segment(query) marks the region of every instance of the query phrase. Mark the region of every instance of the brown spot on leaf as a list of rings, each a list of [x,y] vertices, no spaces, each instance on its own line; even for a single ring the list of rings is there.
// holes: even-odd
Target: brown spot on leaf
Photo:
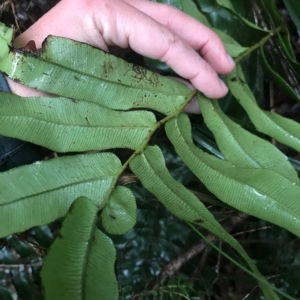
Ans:
[[[102,66],[103,73],[105,77],[109,77],[109,74],[113,71],[113,67],[109,56],[106,56],[104,62]]]
[[[148,84],[152,85],[153,87],[157,87],[159,84],[159,78],[157,73],[147,72],[149,71],[145,68],[141,66],[132,64],[129,64],[129,68],[131,68],[132,72],[130,74],[133,80],[134,80],[138,83],[143,81]]]
[[[114,220],[116,220],[116,217],[110,214],[109,213],[109,217]]]
[[[200,224],[204,222],[202,219],[199,219],[195,220],[195,223]]]
[[[63,239],[63,237],[61,233],[59,232],[58,231],[57,238],[59,238]]]
[[[240,83],[245,84],[245,81],[243,80],[239,77],[233,77],[233,78],[229,80],[232,82],[242,82]]]

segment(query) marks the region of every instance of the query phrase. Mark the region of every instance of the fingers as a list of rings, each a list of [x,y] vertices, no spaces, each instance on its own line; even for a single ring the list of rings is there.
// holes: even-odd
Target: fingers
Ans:
[[[143,0],[126,0],[127,2],[119,0],[63,0],[16,40],[17,46],[24,46],[29,40],[34,39],[39,48],[44,38],[50,34],[66,37],[90,44],[107,51],[109,46],[130,47],[141,55],[166,62],[171,68],[181,76],[191,81],[194,86],[208,97],[213,98],[219,98],[224,96],[228,90],[224,83],[219,78],[216,72],[223,73],[230,72],[233,67],[228,65],[225,61],[226,53],[225,49],[219,38],[211,31],[194,19],[171,7]],[[142,10],[148,11],[151,16],[145,14]],[[199,37],[193,36],[197,31]],[[203,57],[198,54],[198,49]]]
[[[17,47],[23,47],[31,40],[35,41],[37,48],[41,47],[44,40],[49,34],[69,38],[81,42],[88,43],[93,46],[100,48],[106,51],[108,50],[107,46],[102,37],[101,33],[93,22],[92,14],[83,6],[87,1],[77,0],[62,0],[28,29],[14,40],[14,45]],[[100,4],[106,1],[98,0]],[[101,5],[99,5],[98,10],[101,10]]]
[[[94,13],[95,24],[102,31],[102,35],[105,41],[109,45],[117,45],[124,48],[129,46],[138,53],[144,56],[160,60],[166,63],[177,73],[181,76],[191,81],[194,86],[208,97],[213,98],[219,98],[224,96],[228,90],[224,83],[220,80],[216,72],[188,43],[183,40],[175,33],[134,7],[123,2],[117,1],[110,1],[105,7],[105,12]],[[93,8],[94,12],[96,7]]]
[[[227,54],[224,44],[216,33],[192,17],[169,5],[166,5],[143,0],[123,0],[126,2],[137,8],[153,18],[158,22],[168,28],[175,33],[195,50],[200,52],[201,56],[208,62],[217,73],[221,74],[225,74],[229,73],[233,70],[235,65],[233,60]]]
[[[200,112],[200,110],[197,99],[197,96],[195,96],[186,106],[184,109],[184,111],[190,113],[199,114]],[[175,80],[183,83],[189,87],[191,91],[195,90],[195,88],[187,81],[177,77],[169,76],[168,77],[173,79]]]

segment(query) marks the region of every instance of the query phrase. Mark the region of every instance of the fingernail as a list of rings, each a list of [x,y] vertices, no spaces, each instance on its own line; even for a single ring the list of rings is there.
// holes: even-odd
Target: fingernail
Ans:
[[[227,57],[229,64],[233,67],[235,67],[235,63],[232,57],[228,54],[227,53]]]
[[[224,92],[227,93],[228,92],[228,88],[226,84],[220,79],[220,81],[219,79],[220,85]]]

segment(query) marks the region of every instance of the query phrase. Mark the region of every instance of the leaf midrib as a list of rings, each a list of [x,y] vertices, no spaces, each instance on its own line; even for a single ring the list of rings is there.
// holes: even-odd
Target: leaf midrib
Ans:
[[[230,134],[231,139],[239,150],[239,152],[241,151],[244,155],[248,157],[251,162],[254,163],[255,166],[264,168],[263,167],[263,165],[261,164],[251,155],[243,148],[233,134],[231,129],[230,126],[231,126],[229,122],[229,126],[225,116],[225,120],[224,117],[224,115],[222,111],[220,111],[220,109],[219,105],[213,105],[212,103],[208,103],[212,106],[213,106],[213,109],[217,111],[218,115],[220,118],[220,120],[224,126],[223,127],[227,132],[229,136]],[[234,165],[233,162],[232,164]],[[218,144],[218,141],[217,142]]]
[[[253,116],[254,114],[255,113],[250,110],[254,108],[257,114],[257,111],[261,116],[267,120],[271,125],[281,132],[285,137],[289,136],[292,140],[298,144],[299,144],[299,138],[296,137],[291,133],[287,131],[276,123],[264,113],[264,111],[260,109],[256,102],[256,100],[249,96],[243,84],[240,84],[236,83],[236,86],[240,87],[243,91],[238,92],[239,95],[236,97],[238,101],[248,114]],[[242,93],[246,94],[249,98],[251,98],[251,101],[244,101],[242,95],[240,95]],[[257,124],[257,122],[253,122],[252,119],[253,124]]]
[[[88,299],[86,297],[86,280],[83,279],[88,277],[86,275],[88,268],[88,257],[90,256],[91,250],[93,245],[92,244],[94,234],[97,229],[96,227],[97,223],[97,219],[98,218],[94,217],[94,221],[91,227],[91,228],[88,240],[88,244],[86,248],[85,254],[83,258],[83,270],[81,278],[82,294],[82,300]]]
[[[34,197],[43,195],[49,193],[75,185],[81,184],[89,182],[95,182],[100,180],[112,178],[113,181],[115,178],[115,176],[110,175],[108,176],[104,176],[86,180],[83,180],[79,182],[78,181],[76,182],[63,185],[60,185],[59,187],[48,189],[44,191],[30,195],[25,196],[23,197],[17,198],[12,201],[1,203],[0,202],[0,207],[3,206],[8,205],[24,200],[28,198],[32,198]],[[80,195],[77,196],[80,197]]]
[[[13,119],[17,118],[20,119],[24,119],[24,121],[31,120],[32,120],[45,123],[48,124],[53,124],[59,126],[64,126],[77,127],[88,128],[92,127],[93,128],[99,128],[118,129],[143,129],[148,130],[152,128],[153,126],[153,124],[148,126],[124,126],[118,125],[120,126],[116,126],[100,125],[102,124],[96,125],[87,125],[63,123],[52,122],[47,120],[47,121],[37,118],[22,116],[5,116],[1,115],[0,118],[9,119]]]
[[[221,225],[217,223],[217,221],[214,222],[205,217],[207,213],[210,214],[210,213],[204,206],[204,215],[200,214],[196,209],[196,214],[206,223],[202,223],[203,227],[213,232],[213,234],[219,237],[223,238],[223,240],[233,247],[244,259],[252,270],[256,275],[256,276],[261,277],[261,275],[254,264],[248,256],[244,249],[241,246],[234,238],[227,233]],[[148,165],[148,168],[153,171],[156,176],[162,179],[166,177],[165,171],[164,169],[160,170],[156,170],[151,164],[149,160],[145,154],[143,154],[144,158]],[[162,180],[162,182],[165,186],[171,193],[174,196],[191,209],[193,210],[193,206],[188,205],[187,203],[182,200],[180,196],[173,192],[173,188],[169,187],[168,180]],[[159,174],[165,174],[162,178]],[[264,280],[261,281],[264,283]],[[220,232],[221,230],[221,234],[219,234]]]
[[[191,150],[193,156],[197,157],[201,162],[203,164],[204,164],[214,172],[218,173],[223,177],[228,178],[228,179],[239,183],[240,185],[247,186],[250,188],[255,190],[262,195],[264,195],[260,190],[244,183],[240,181],[239,180],[226,175],[226,176],[219,172],[213,167],[209,165],[204,163],[201,158],[198,157],[197,152],[199,149],[193,143],[189,143],[185,140],[184,136],[179,129],[178,131],[179,131],[183,140],[187,146],[188,150]],[[287,212],[291,214],[291,216],[295,217],[296,219],[300,220],[299,216],[294,214],[289,208],[282,206],[284,205],[280,202],[278,202],[272,198],[271,198],[267,195],[264,196],[267,196],[270,200],[268,201],[272,202],[281,207]],[[177,129],[178,127],[178,120],[176,119]]]
[[[159,91],[157,92],[148,88],[144,88],[142,89],[137,86],[131,86],[127,84],[125,84],[121,82],[117,82],[101,78],[96,76],[92,74],[85,73],[82,71],[75,70],[65,66],[57,63],[52,60],[48,60],[42,57],[43,56],[36,57],[32,55],[18,52],[15,50],[13,50],[12,53],[17,53],[22,56],[26,60],[22,60],[21,65],[25,64],[27,58],[35,60],[39,60],[51,65],[52,64],[62,69],[66,70],[66,73],[69,72],[82,75],[83,76],[93,78],[100,81],[110,84],[125,87],[128,91],[128,89],[132,89],[136,90],[149,92],[151,93],[158,94],[166,96],[182,97],[185,98],[187,97],[189,93],[185,95],[179,94],[170,94],[166,92],[161,92]],[[12,62],[13,63],[15,59],[15,57]],[[19,61],[16,61],[19,63],[20,59]],[[150,70],[145,69],[148,71]]]

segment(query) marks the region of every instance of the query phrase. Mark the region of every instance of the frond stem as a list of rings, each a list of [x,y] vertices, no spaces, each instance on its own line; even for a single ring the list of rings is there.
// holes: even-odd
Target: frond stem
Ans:
[[[198,92],[199,91],[195,90],[188,95],[183,103],[171,114],[167,116],[161,120],[155,123],[151,129],[150,130],[148,135],[145,139],[140,145],[122,166],[122,167],[116,176],[110,188],[107,193],[106,198],[104,201],[103,205],[106,204],[111,194],[116,186],[120,176],[122,175],[128,166],[131,161],[138,155],[142,153],[148,144],[150,140],[156,131],[158,129],[168,121],[173,118],[175,118],[182,112],[185,107],[192,99],[192,98],[196,96]]]
[[[235,63],[237,64],[244,58],[254,51],[261,47],[262,46],[268,41],[275,35],[282,30],[282,26],[278,26],[274,31],[271,31],[268,35],[263,38],[257,43],[248,48],[246,51],[241,54],[236,58],[235,59]]]

